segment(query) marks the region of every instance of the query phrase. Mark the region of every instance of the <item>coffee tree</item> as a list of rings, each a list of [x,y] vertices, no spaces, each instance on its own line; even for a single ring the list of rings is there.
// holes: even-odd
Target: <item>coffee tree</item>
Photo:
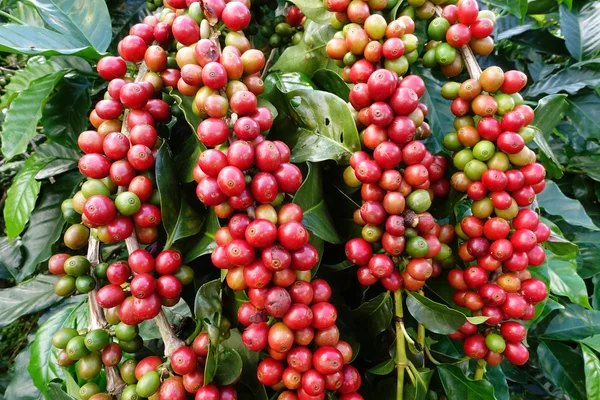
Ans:
[[[592,1],[359,0],[227,1],[222,0],[4,1],[0,28],[2,131],[3,236],[0,240],[1,389],[5,399],[166,399],[229,400],[540,398],[600,399],[600,343],[598,223],[598,127],[595,114],[599,99],[600,4]]]

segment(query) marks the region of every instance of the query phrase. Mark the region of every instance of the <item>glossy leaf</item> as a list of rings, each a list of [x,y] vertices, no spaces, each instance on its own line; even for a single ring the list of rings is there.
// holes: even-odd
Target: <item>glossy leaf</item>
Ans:
[[[27,368],[30,359],[31,343],[30,343],[16,357],[12,368],[13,372],[13,376],[4,393],[4,398],[14,400],[40,400],[44,398],[39,390],[35,386]],[[33,337],[35,335],[29,335]]]
[[[583,360],[581,353],[574,349],[564,344],[555,342],[541,342],[537,349],[537,354],[540,366],[546,377],[568,395],[571,400],[583,400],[587,399],[585,391],[585,380]]]
[[[575,253],[564,255],[557,255],[546,250],[546,259],[544,264],[547,265],[550,279],[550,288],[551,292],[558,295],[567,297],[574,303],[591,309],[588,299],[588,294],[584,280],[577,274],[577,262]]]
[[[194,312],[196,319],[207,318],[216,313],[220,313],[222,310],[222,306],[220,294],[221,290],[221,282],[219,278],[206,283],[201,286],[196,295],[194,310]]]
[[[491,0],[490,4],[510,13],[520,19],[524,18],[527,12],[528,6],[528,0]]]
[[[35,179],[39,171],[46,165],[55,159],[53,158],[45,158],[33,156],[27,159],[23,167],[15,177],[10,188],[8,189],[4,211],[4,217],[8,238],[11,240],[21,234],[25,227],[33,210],[42,184]]]
[[[80,133],[88,128],[88,111],[91,105],[90,86],[87,80],[77,79],[66,79],[57,86],[57,92],[50,97],[43,110],[41,122],[44,129],[44,133],[48,138],[57,143],[68,148],[78,150],[77,139]]]
[[[73,194],[81,181],[82,177],[78,172],[72,172],[59,177],[54,184],[46,185],[42,190],[40,199],[30,218],[30,224],[29,228],[22,237],[22,241],[24,252],[24,263],[22,268],[19,272],[18,281],[21,281],[28,276],[32,274],[38,264],[46,260],[53,254],[52,247],[61,235],[64,224],[62,212],[60,207],[62,202]]]
[[[362,304],[356,309],[351,312],[353,318],[360,323],[362,334],[373,339],[374,337],[388,328],[393,318],[393,301],[389,292],[385,292]]]
[[[323,25],[318,24],[310,20],[308,20],[305,26],[305,32],[302,39],[299,44],[286,48],[273,66],[271,67],[270,71],[292,72],[301,72],[311,76],[318,70],[322,68],[330,69],[337,72],[339,69],[332,60],[328,58],[325,49],[326,44],[334,35],[335,31],[328,23]]]
[[[448,397],[452,399],[471,400],[486,400],[495,399],[493,386],[488,381],[484,380],[474,381],[467,377],[459,367],[453,365],[443,364],[438,366],[438,370],[441,382]]]
[[[584,367],[586,383],[586,390],[587,398],[590,399],[600,398],[600,360],[593,350],[586,346],[582,345],[582,350],[584,362]]]
[[[178,106],[183,112],[186,120],[192,131],[192,132],[196,132],[198,126],[202,120],[199,116],[195,115],[192,110],[192,105],[194,101],[194,97],[190,96],[184,96],[179,92],[169,87],[169,93],[175,100],[175,102]],[[201,143],[200,146],[204,146]]]
[[[94,47],[98,52],[102,52],[107,49],[111,39],[111,21],[105,1],[101,0],[30,0],[32,4],[37,6],[43,19],[51,28],[60,33],[75,40],[84,45]]]
[[[572,157],[568,160],[567,171],[579,173],[583,173],[587,175],[591,178],[597,181],[600,181],[600,155],[588,155],[584,156],[576,156]]]
[[[447,111],[450,107],[451,102],[439,95],[442,85],[446,82],[438,79],[433,75],[431,70],[423,67],[418,63],[414,63],[411,67],[411,72],[418,74],[423,80],[427,89],[420,100],[428,107],[427,121],[431,129],[431,135],[425,142],[428,149],[433,154],[437,153],[443,150],[442,143],[443,138],[446,134],[454,131],[453,123],[454,119],[453,115]]]
[[[349,97],[350,89],[347,83],[343,81],[343,80],[339,74],[331,70],[327,69],[319,69],[314,73],[312,77],[312,81],[319,87],[319,89],[336,95],[343,100],[347,102]]]
[[[566,92],[570,94],[574,94],[585,87],[589,87],[593,88],[600,85],[600,71],[592,68],[572,66],[564,69],[550,76],[531,85],[522,93],[524,97],[537,97],[543,94],[553,94],[562,92]]]
[[[7,5],[10,11],[10,14],[22,21],[27,25],[31,26],[44,27],[44,22],[39,13],[36,7],[31,4],[21,1],[15,1],[13,2],[8,2]]]
[[[237,381],[241,374],[243,366],[243,362],[241,356],[235,349],[229,348],[224,348],[218,353],[219,361],[213,382],[219,386],[230,385]]]
[[[77,168],[79,159],[82,155],[81,152],[65,147],[54,142],[45,143],[38,147],[37,155],[48,158],[54,158],[55,160],[50,162],[41,169],[36,176],[36,179],[46,179],[50,177],[55,177],[63,173]]]
[[[407,292],[408,296],[406,301],[408,310],[415,319],[426,327],[426,329],[438,334],[448,334],[456,332],[467,320],[474,324],[482,324],[488,317],[467,317],[459,311],[450,308],[444,305],[431,300],[415,292]]]
[[[194,133],[186,139],[180,152],[177,152],[174,157],[175,167],[176,165],[176,171],[178,178],[181,182],[188,183],[194,181],[193,173],[194,169],[197,165],[197,161],[203,149],[200,147],[200,143]]]
[[[156,160],[156,179],[161,201],[162,222],[167,234],[167,242],[164,248],[169,248],[176,240],[194,235],[200,231],[203,219],[188,203],[182,195],[179,184],[176,176],[175,165],[169,148],[165,141],[159,150]]]
[[[546,181],[546,188],[537,197],[540,206],[547,212],[552,215],[560,217],[566,222],[575,226],[580,226],[591,230],[598,231],[599,229],[587,214],[581,203],[577,200],[571,199],[564,195],[555,183],[551,181]]]
[[[509,386],[508,385],[507,379],[501,367],[499,366],[494,366],[486,365],[486,376],[488,380],[494,388],[494,395],[497,400],[510,400]]]
[[[577,130],[577,133],[587,139],[600,139],[600,121],[595,117],[594,113],[600,106],[600,96],[595,92],[589,92],[574,96],[570,96],[567,100],[569,106],[564,112],[569,121],[570,121]]]
[[[216,248],[215,237],[215,233],[220,227],[219,221],[213,209],[209,208],[206,220],[205,228],[200,234],[190,238],[186,242],[186,244],[191,243],[191,246],[185,246],[186,251],[185,252],[184,262],[187,263],[203,255],[211,253]]]
[[[123,37],[127,35],[129,30],[132,25],[141,21],[148,11],[144,0],[120,0],[109,2],[108,6],[112,24],[112,39],[110,48],[115,50],[118,43]]]
[[[306,17],[313,21],[324,23],[329,23],[330,18],[333,13],[325,9],[321,0],[291,0],[303,13]]]
[[[242,341],[241,335],[237,329],[232,329],[230,332],[230,338],[221,344],[225,348],[235,350],[240,355],[242,362],[242,371],[240,381],[244,385],[251,391],[253,400],[267,400],[268,398],[264,386],[259,383],[256,378],[256,368],[261,358],[260,353],[251,351],[246,348]]]
[[[409,367],[413,374],[414,378],[414,382],[405,383],[404,390],[404,394],[403,398],[407,400],[425,400],[427,397],[428,390],[431,379],[433,375],[434,371],[428,368],[421,368],[417,369],[414,365],[410,364],[409,363]]]
[[[346,103],[336,96],[326,92],[301,89],[303,90],[293,90],[285,93],[291,118],[296,121],[299,128],[296,133],[295,142],[292,146],[292,155],[290,161],[296,163],[307,161],[316,162],[326,160],[334,160],[338,163],[347,163],[351,154],[360,149],[360,142],[357,130],[351,113]]]
[[[562,119],[562,112],[566,109],[568,104],[565,100],[567,95],[550,95],[540,99],[538,105],[535,109],[535,118],[531,125],[537,129],[534,138],[535,143],[537,144],[543,156],[544,165],[548,171],[549,175],[555,178],[560,178],[563,176],[562,167],[547,141],[553,130]]]
[[[54,400],[77,400],[76,398],[70,395],[63,390],[61,384],[57,382],[51,382],[48,386],[48,392],[50,397]]]
[[[28,369],[37,388],[45,395],[49,396],[48,387],[49,383],[55,379],[61,379],[64,377],[62,368],[57,364],[56,359],[57,349],[53,348],[51,340],[53,334],[60,329],[64,327],[71,327],[77,329],[87,328],[87,321],[82,325],[77,325],[77,313],[81,307],[85,308],[87,303],[87,296],[82,295],[70,298],[48,311],[49,317],[37,330],[36,338],[31,348],[31,358]]]
[[[6,92],[0,99],[0,109],[7,107],[17,97],[20,92],[29,87],[34,80],[61,70],[61,66],[51,61],[40,59],[40,57],[35,57],[30,59],[25,68],[20,69],[15,72],[10,81],[5,87]]]
[[[35,136],[37,124],[42,116],[42,110],[53,88],[65,75],[66,71],[59,71],[37,79],[31,83],[30,87],[22,91],[12,103],[6,115],[2,130],[2,152],[8,160],[11,158],[26,151],[29,141]]]
[[[585,2],[577,1],[571,10],[564,4],[560,6],[560,20],[561,32],[564,36],[567,48],[569,52],[576,60],[580,61],[597,57],[600,53],[600,26],[596,23],[600,18],[600,3],[594,1],[590,2]]]
[[[595,335],[600,335],[600,312],[588,310],[580,306],[574,305],[568,305],[565,309],[559,310],[554,318],[548,324],[540,335],[547,338],[558,340],[582,340]]]
[[[304,210],[303,225],[315,235],[329,243],[338,244],[342,242],[334,227],[333,222],[324,200],[322,174],[322,166],[308,162],[308,172],[302,185],[295,194],[293,202],[301,207]]]
[[[57,55],[77,55],[92,60],[97,60],[101,58],[101,54],[89,45],[85,45],[70,37],[48,29],[32,26],[28,26],[13,24],[7,24],[5,25],[0,25],[0,51],[10,53],[14,53],[30,55],[42,55],[47,57]]]
[[[600,353],[600,334],[596,335],[593,335],[580,340],[580,343],[582,343],[596,351]]]
[[[0,237],[0,279],[15,279],[18,275],[18,270],[23,259],[21,240],[17,238],[11,241],[6,237]]]
[[[10,288],[4,289],[0,292],[0,328],[6,326],[23,315],[27,315],[44,309],[58,302],[61,298],[54,293],[54,284],[58,278],[53,276],[45,275],[41,274],[30,280]]]
[[[367,372],[368,372],[375,375],[382,375],[382,376],[390,374],[391,372],[395,370],[395,361],[393,358],[389,358],[391,359],[386,360],[367,370]]]

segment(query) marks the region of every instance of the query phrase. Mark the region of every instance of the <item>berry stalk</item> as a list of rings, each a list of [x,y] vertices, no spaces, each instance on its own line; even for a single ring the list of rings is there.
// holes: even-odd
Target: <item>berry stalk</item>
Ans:
[[[406,352],[406,346],[405,339],[402,327],[403,325],[403,310],[402,287],[394,292],[395,310],[396,340],[396,359],[397,381],[396,400],[402,400],[403,398],[404,376],[408,363]]]

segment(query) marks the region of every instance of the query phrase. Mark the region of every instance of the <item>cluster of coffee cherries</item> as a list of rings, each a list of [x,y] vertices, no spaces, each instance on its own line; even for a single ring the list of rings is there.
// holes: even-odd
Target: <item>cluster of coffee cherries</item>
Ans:
[[[359,372],[349,364],[352,359],[352,348],[348,343],[339,339],[340,333],[336,325],[337,313],[334,306],[328,302],[331,295],[331,290],[327,282],[318,278],[310,283],[299,279],[286,289],[282,288],[273,288],[268,291],[264,299],[264,311],[256,306],[256,295],[253,302],[247,303],[239,309],[238,314],[241,323],[248,326],[243,335],[244,343],[254,350],[264,347],[268,348],[269,357],[262,360],[258,367],[257,374],[259,382],[276,390],[285,390],[279,395],[278,400],[303,399],[324,398],[326,390],[340,393],[343,399],[363,399],[355,392],[360,388],[361,380]],[[268,316],[282,320],[269,326],[266,321]],[[316,347],[310,348],[311,344]]]
[[[450,4],[443,7],[442,16],[434,18],[429,24],[427,33],[430,40],[426,46],[426,51],[423,57],[423,66],[430,68],[440,66],[445,75],[451,77],[457,76],[462,70],[462,58],[457,50],[468,45],[475,54],[483,56],[490,54],[494,48],[494,41],[490,36],[494,28],[495,22],[495,16],[493,12],[488,10],[479,11],[477,0],[461,0],[458,5]]]
[[[484,359],[486,363],[492,366],[496,366],[500,364],[504,358],[516,365],[522,365],[526,363],[529,358],[529,352],[526,346],[522,342],[526,339],[527,330],[521,323],[514,321],[507,321],[502,323],[499,327],[493,328],[487,328],[478,334],[479,327],[467,321],[458,331],[448,336],[456,340],[464,340],[463,345],[465,353],[470,357],[474,359]]]
[[[404,16],[388,24],[385,18],[379,14],[367,15],[351,19],[351,23],[344,25],[327,44],[326,49],[328,57],[332,58],[339,67],[343,68],[342,77],[346,82],[359,83],[365,83],[369,77],[376,69],[376,64],[381,63],[385,69],[392,71],[399,76],[406,74],[410,64],[416,61],[418,57],[417,45],[419,41],[414,34],[415,24],[411,18]],[[358,1],[366,6],[366,2]]]
[[[256,24],[251,23],[245,32],[250,35],[254,35],[258,33],[267,40],[271,48],[279,48],[291,44],[297,44],[302,40],[303,34],[303,23],[305,19],[304,15],[300,9],[295,5],[291,5],[287,10],[287,15],[281,15],[275,16],[271,9],[277,7],[277,2],[266,2],[266,5],[261,5],[261,2],[253,2],[252,3],[253,9],[250,11],[254,11],[255,3],[257,3],[255,12],[256,18]]]
[[[238,140],[232,143],[227,150],[227,155],[216,149],[210,149],[203,152],[199,157],[197,166],[194,171],[194,177],[198,184],[196,192],[199,199],[206,205],[215,207],[215,212],[219,218],[228,218],[237,210],[246,210],[255,203],[264,204],[282,204],[284,193],[292,193],[298,190],[302,183],[302,173],[296,165],[289,163],[290,151],[285,143],[278,141],[269,141],[260,136],[261,140],[256,144],[243,140]]]
[[[238,320],[245,328],[242,334],[242,341],[247,348],[256,352],[267,350],[270,357],[260,364],[257,374],[260,382],[277,390],[287,388],[281,399],[324,397],[327,390],[348,394],[356,392],[360,386],[360,378],[357,371],[350,366],[346,367],[347,373],[341,372],[351,357],[351,350],[347,343],[339,341],[339,330],[335,324],[338,310],[329,302],[332,290],[324,280],[318,279],[310,283],[311,271],[319,262],[319,252],[309,242],[309,231],[302,225],[303,211],[297,204],[286,203],[277,210],[271,204],[260,204],[254,210],[254,220],[246,214],[234,214],[227,225],[218,229],[215,235],[216,247],[211,256],[212,263],[218,268],[227,270],[226,281],[229,287],[235,291],[245,290],[249,300],[238,309]],[[312,352],[306,347],[314,343],[320,347],[331,348],[336,355],[342,351],[333,349],[338,343],[346,354],[345,363],[340,361],[336,371],[324,374],[312,368],[310,360],[304,362],[304,370],[286,370],[285,360],[291,363],[290,355],[299,352],[312,356]],[[357,393],[351,399],[363,399]],[[344,380],[345,375],[353,376]]]
[[[444,97],[454,99],[451,108],[455,116],[456,131],[445,136],[443,145],[454,151],[453,162],[458,171],[451,178],[451,184],[457,191],[466,192],[471,204],[471,215],[464,216],[456,228],[456,234],[461,240],[458,253],[466,268],[449,270],[448,278],[450,285],[455,288],[454,301],[457,305],[468,308],[473,314],[488,317],[480,334],[477,327],[467,324],[450,337],[464,340],[465,351],[472,358],[485,358],[488,363],[496,365],[505,357],[514,364],[521,365],[527,361],[529,356],[527,349],[521,342],[525,336],[525,328],[516,321],[504,322],[510,319],[528,320],[534,317],[534,305],[544,300],[549,293],[544,281],[533,278],[527,268],[541,265],[545,259],[545,249],[540,245],[550,237],[550,228],[542,222],[536,212],[528,208],[535,199],[535,195],[544,189],[545,168],[536,161],[535,153],[526,146],[533,138],[534,130],[527,126],[534,118],[533,110],[523,103],[518,91],[525,86],[527,79],[523,73],[516,71],[503,72],[499,67],[490,67],[484,71],[478,80],[470,79],[462,83],[447,83],[443,89]]]
[[[121,398],[127,398],[128,392],[135,394],[142,398],[150,397],[156,395],[158,399],[185,400],[190,394],[194,396],[195,400],[237,400],[237,391],[231,386],[218,386],[212,383],[204,385],[204,370],[208,349],[208,334],[203,333],[198,335],[191,346],[182,346],[175,350],[169,359],[168,363],[158,356],[149,356],[137,361],[133,359],[128,359],[122,363],[119,370],[122,378],[127,385],[124,390]],[[165,380],[160,378],[165,375],[170,375]]]

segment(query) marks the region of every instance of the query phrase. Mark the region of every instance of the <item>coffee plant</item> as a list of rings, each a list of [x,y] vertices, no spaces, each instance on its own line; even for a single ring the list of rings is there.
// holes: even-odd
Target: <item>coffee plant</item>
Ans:
[[[233,0],[4,0],[0,5],[0,90],[2,218],[0,244],[0,399],[169,400],[554,399],[600,399],[600,182],[600,127],[595,116],[600,108],[600,3],[588,0]]]

